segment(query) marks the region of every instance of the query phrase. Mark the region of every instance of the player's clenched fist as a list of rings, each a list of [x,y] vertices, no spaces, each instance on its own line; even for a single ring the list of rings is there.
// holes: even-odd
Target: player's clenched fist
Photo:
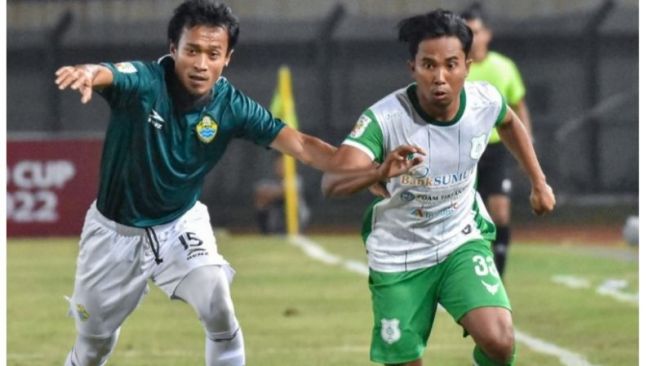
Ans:
[[[551,212],[554,208],[556,203],[555,196],[552,189],[548,184],[544,183],[544,184],[533,186],[530,196],[530,202],[534,213],[539,216]]]

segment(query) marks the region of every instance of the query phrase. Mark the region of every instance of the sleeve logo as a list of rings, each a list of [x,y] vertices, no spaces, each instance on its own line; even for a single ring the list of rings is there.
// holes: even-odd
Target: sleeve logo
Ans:
[[[116,69],[120,72],[125,74],[136,73],[137,71],[136,67],[130,62],[123,62],[115,64]]]
[[[368,116],[364,115],[362,115],[359,119],[349,135],[352,138],[360,138],[363,134],[372,120]]]
[[[208,115],[205,115],[196,126],[195,129],[199,140],[203,142],[208,144],[214,139],[217,134],[218,130],[218,123]]]

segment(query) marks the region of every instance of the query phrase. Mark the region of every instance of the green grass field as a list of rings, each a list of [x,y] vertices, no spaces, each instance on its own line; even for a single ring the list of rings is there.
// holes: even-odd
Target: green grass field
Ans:
[[[245,337],[248,365],[371,365],[368,356],[371,320],[370,299],[365,277],[337,265],[328,265],[307,257],[301,249],[287,243],[285,239],[255,236],[233,236],[220,238],[220,250],[238,271],[233,284],[233,297]],[[639,291],[637,251],[626,247],[597,247],[515,243],[512,247],[506,282],[514,310],[514,322],[519,331],[584,357],[591,365],[610,366],[638,365],[638,304],[616,300],[614,296],[598,294],[597,289],[610,280],[623,280],[615,291],[619,294],[634,295]],[[55,240],[8,240],[7,301],[7,365],[61,365],[74,339],[74,322],[66,316],[67,306],[63,296],[71,294],[76,256],[77,238]],[[178,301],[170,301],[153,285],[144,302],[124,324],[118,346],[108,365],[203,365],[203,332],[191,308]],[[425,365],[457,366],[471,364],[472,340],[462,338],[462,332],[445,311],[438,311],[435,327],[425,354]],[[364,252],[358,236],[316,236],[310,238],[338,257],[365,262]],[[537,351],[520,340],[518,344],[519,365],[565,365],[558,356]],[[585,281],[586,287],[574,289],[552,281],[554,275],[574,276]]]

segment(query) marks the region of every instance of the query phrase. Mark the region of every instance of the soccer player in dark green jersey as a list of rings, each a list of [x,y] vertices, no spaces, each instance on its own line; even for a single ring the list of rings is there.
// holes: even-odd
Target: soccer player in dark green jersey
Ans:
[[[205,176],[221,157],[232,138],[244,138],[262,146],[269,146],[320,170],[331,171],[336,169],[331,159],[336,148],[317,138],[303,134],[285,125],[257,103],[235,88],[222,74],[231,59],[239,34],[239,23],[227,6],[215,4],[210,0],[189,0],[177,7],[168,27],[170,54],[154,62],[128,62],[64,66],[56,72],[56,83],[62,90],[68,88],[80,92],[82,104],[88,102],[94,90],[105,98],[112,110],[103,148],[98,196],[88,211],[81,236],[73,295],[70,301],[70,312],[76,321],[77,339],[65,362],[67,366],[105,365],[117,341],[120,326],[144,296],[149,278],[172,299],[182,299],[194,308],[205,330],[206,366],[242,366],[245,362],[243,339],[231,299],[229,285],[234,271],[218,252],[207,209],[198,199]],[[342,173],[370,184],[407,171],[416,163],[405,158],[407,154],[418,151],[415,147],[405,146],[389,154],[388,160],[378,167]]]
[[[489,50],[489,44],[492,38],[492,32],[485,20],[480,3],[474,3],[460,15],[473,32],[474,36],[470,57],[473,59],[467,79],[471,81],[485,81],[495,86],[504,97],[509,106],[513,109],[531,135],[531,124],[529,112],[525,100],[526,90],[520,74],[516,66],[512,60],[502,54]],[[496,240],[492,244],[495,262],[500,275],[504,274],[511,234],[510,229],[511,190],[512,183],[507,171],[508,157],[508,152],[501,142],[499,134],[495,128],[491,134],[488,146],[479,163],[478,170],[478,189],[497,228]]]

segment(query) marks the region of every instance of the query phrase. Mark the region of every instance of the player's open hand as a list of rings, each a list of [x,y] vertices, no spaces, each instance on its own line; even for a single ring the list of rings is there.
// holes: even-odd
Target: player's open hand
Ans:
[[[409,145],[401,145],[393,150],[386,156],[384,161],[379,168],[381,170],[382,180],[398,176],[407,172],[412,168],[422,163],[424,158],[425,153],[424,150],[417,146]]]
[[[530,202],[534,213],[539,216],[546,214],[550,212],[554,209],[556,202],[555,196],[551,187],[548,184],[544,183],[537,186],[533,186],[531,191],[530,198]]]
[[[88,68],[84,66],[65,66],[58,69],[55,74],[56,76],[55,85],[56,83],[61,91],[69,87],[71,90],[77,90],[82,94],[81,102],[85,104],[91,99],[93,88],[93,72]]]

